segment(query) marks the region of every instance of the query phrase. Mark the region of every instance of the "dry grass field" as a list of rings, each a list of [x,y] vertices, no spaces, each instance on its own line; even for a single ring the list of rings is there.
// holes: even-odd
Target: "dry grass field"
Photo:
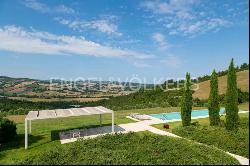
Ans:
[[[245,70],[237,73],[237,80],[238,88],[245,92],[249,92],[249,70]],[[194,98],[205,99],[207,99],[209,97],[210,87],[210,81],[206,81],[199,83],[199,88],[193,95]],[[227,82],[227,76],[221,76],[223,77],[219,77],[219,94],[224,94],[226,92]]]

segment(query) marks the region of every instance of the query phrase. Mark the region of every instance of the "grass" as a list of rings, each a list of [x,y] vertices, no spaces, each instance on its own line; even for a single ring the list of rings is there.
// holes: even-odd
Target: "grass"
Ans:
[[[240,89],[244,92],[249,92],[249,70],[245,70],[243,71],[237,72],[237,84]],[[205,81],[200,83],[199,84],[199,88],[193,95],[194,98],[207,99],[209,95],[210,87],[210,81]],[[224,94],[226,90],[227,82],[227,76],[223,76],[218,78],[219,92],[219,94]]]
[[[175,122],[169,123],[170,127],[171,128],[166,131],[168,131],[185,138],[209,145],[212,145],[219,148],[229,152],[243,156],[249,158],[249,115],[250,114],[246,113],[244,114],[240,114],[240,127],[238,131],[229,131],[225,130],[224,126],[214,127],[216,126],[209,126],[209,118],[191,120],[193,121],[191,122],[198,122],[198,125],[186,127],[182,127],[181,122]],[[164,130],[162,124],[158,124],[160,125],[154,125],[154,127]],[[222,117],[221,120],[225,120],[225,117]]]
[[[55,119],[42,120],[32,121],[32,134],[29,138],[29,151],[24,150],[24,123],[25,115],[14,115],[12,116],[8,116],[9,119],[14,121],[17,125],[17,131],[18,135],[16,139],[12,142],[1,147],[0,148],[0,164],[14,164],[21,159],[34,153],[38,153],[45,150],[51,146],[60,145],[58,138],[58,132],[64,130],[76,128],[82,128],[86,127],[99,125],[99,115],[94,116],[94,115],[90,116],[74,117]],[[115,124],[121,124],[135,122],[125,117],[131,113],[138,112],[142,114],[149,114],[167,112],[173,112],[181,110],[179,108],[175,107],[173,108],[155,108],[132,110],[123,110],[115,112]],[[107,114],[103,116],[103,125],[111,125],[111,115]]]
[[[185,164],[239,164],[235,159],[220,150],[202,145],[196,144],[190,141],[145,133],[130,133],[128,134],[118,134],[114,136],[108,135],[99,138],[87,140],[82,140],[74,143],[52,147],[41,152],[35,153],[28,157],[22,159],[18,164],[44,164],[55,165],[70,164],[74,165],[81,164],[115,164],[119,165],[130,164],[158,164],[175,164],[173,165]]]
[[[14,141],[10,143],[0,146],[0,164],[15,164],[28,157],[32,155],[44,152],[49,150],[53,147],[61,146],[60,142],[58,139],[58,132],[64,130],[76,128],[82,128],[86,127],[99,125],[99,116],[92,116],[74,117],[57,119],[45,120],[38,120],[32,122],[32,135],[29,136],[29,149],[27,150],[24,149],[24,120],[25,116],[21,115],[17,115],[15,116],[9,116],[8,118],[14,121],[17,125],[17,131],[18,135]],[[171,112],[176,112],[181,110],[177,107],[172,108],[151,108],[145,109],[127,110],[123,110],[115,112],[115,124],[121,124],[135,122],[125,117],[130,114],[128,113],[133,113],[137,112],[143,114],[153,114]],[[103,125],[111,125],[111,115],[103,115]],[[198,107],[193,109],[199,109]]]

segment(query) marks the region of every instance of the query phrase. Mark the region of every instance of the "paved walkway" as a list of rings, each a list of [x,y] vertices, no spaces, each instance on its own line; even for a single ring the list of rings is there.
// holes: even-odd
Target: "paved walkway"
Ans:
[[[140,122],[124,124],[118,125],[122,128],[127,132],[136,132],[145,131],[149,131],[156,134],[169,136],[174,137],[179,137],[180,139],[180,137],[172,133],[161,130],[151,126],[149,126],[155,123],[150,121],[144,122],[146,121],[142,121]]]
[[[227,152],[226,153],[230,155],[239,161],[241,165],[249,165],[249,159],[246,158],[241,156],[237,155]]]

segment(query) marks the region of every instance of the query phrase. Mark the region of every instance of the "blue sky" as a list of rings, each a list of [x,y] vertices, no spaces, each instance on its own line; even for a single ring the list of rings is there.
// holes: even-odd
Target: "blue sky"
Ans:
[[[249,16],[249,0],[168,0],[164,1],[122,0],[91,0],[87,1],[37,0],[0,0],[0,75],[16,77],[25,77],[41,79],[47,79],[54,77],[69,79],[81,78],[93,78],[100,77],[104,80],[111,78],[125,80],[136,76],[142,78],[151,83],[156,79],[165,78],[181,78],[189,71],[193,77],[211,73],[212,69],[222,70],[227,68],[231,58],[234,58],[237,65],[249,61]]]

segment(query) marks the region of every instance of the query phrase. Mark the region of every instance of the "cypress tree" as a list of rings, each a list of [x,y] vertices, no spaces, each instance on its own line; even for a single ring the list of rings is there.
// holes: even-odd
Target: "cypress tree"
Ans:
[[[238,110],[239,112],[238,105],[238,97],[237,82],[237,78],[233,60],[232,58],[228,71],[227,80],[227,88],[226,95],[225,100],[226,98],[226,108],[225,106],[226,112],[226,129],[229,130],[237,129],[238,127],[239,121]]]
[[[208,104],[209,114],[209,118],[210,124],[211,126],[218,125],[219,125],[220,119],[219,113],[220,109],[219,104],[218,85],[218,77],[216,71],[214,70],[211,76],[210,83],[210,92]]]
[[[186,75],[186,78],[184,90],[182,100],[181,107],[181,111],[182,125],[185,126],[189,126],[191,123],[191,116],[193,101],[192,102],[192,97],[191,82],[190,75],[188,72]]]

